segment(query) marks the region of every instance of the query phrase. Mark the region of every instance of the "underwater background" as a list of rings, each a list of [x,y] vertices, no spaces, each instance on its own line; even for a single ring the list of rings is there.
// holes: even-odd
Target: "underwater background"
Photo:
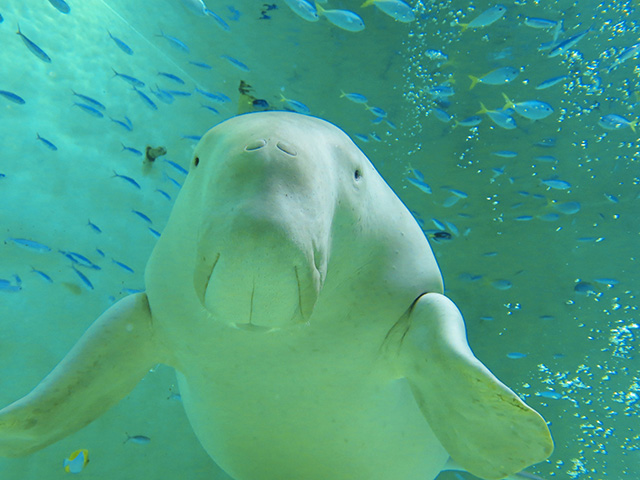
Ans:
[[[528,470],[546,479],[636,479],[640,470],[640,365],[637,358],[640,219],[640,144],[635,124],[640,113],[640,10],[638,1],[515,1],[498,5],[485,1],[410,1],[416,19],[399,22],[374,5],[361,8],[362,0],[328,0],[321,8],[355,11],[365,23],[361,32],[345,30],[344,17],[326,12],[315,23],[304,19],[288,6],[296,1],[209,0],[207,15],[191,0],[1,0],[0,16],[0,406],[25,395],[51,370],[98,315],[123,296],[142,289],[145,264],[167,220],[198,138],[214,125],[242,111],[272,108],[307,112],[338,125],[352,137],[415,216],[430,239],[445,280],[446,294],[462,309],[474,354],[548,421],[557,447],[549,460]],[[85,479],[228,479],[200,447],[180,404],[173,370],[160,364],[115,408],[79,432],[29,457],[0,460],[0,479],[63,479],[62,461],[78,449],[88,449],[91,461],[81,473]],[[144,161],[147,146],[167,150],[153,162]],[[472,479],[471,474],[444,472],[439,479]]]

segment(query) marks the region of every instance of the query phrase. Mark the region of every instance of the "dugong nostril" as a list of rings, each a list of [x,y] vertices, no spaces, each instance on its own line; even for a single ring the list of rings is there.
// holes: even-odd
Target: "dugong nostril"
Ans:
[[[245,146],[245,151],[253,151],[257,150],[266,146],[267,142],[265,139],[259,139],[251,142]]]
[[[291,156],[297,156],[297,152],[293,146],[285,142],[279,141],[276,145],[278,149],[287,154]]]

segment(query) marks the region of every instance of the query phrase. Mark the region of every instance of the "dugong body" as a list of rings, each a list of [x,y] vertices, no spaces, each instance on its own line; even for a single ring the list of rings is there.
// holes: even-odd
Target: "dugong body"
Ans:
[[[183,404],[198,439],[217,464],[237,480],[431,480],[452,461],[480,478],[501,479],[549,456],[553,447],[545,421],[491,374],[468,348],[461,312],[444,296],[441,275],[425,236],[409,212],[362,153],[341,130],[322,120],[293,113],[265,112],[234,117],[207,132],[195,150],[188,175],[168,223],[151,256],[145,274],[146,292],[125,297],[100,316],[63,360],[31,393],[0,411],[0,455],[15,456],[33,452],[81,428],[123,398],[156,362],[176,368]]]

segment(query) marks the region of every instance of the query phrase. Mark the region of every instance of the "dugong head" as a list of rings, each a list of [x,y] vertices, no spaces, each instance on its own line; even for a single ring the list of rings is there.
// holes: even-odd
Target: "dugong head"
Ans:
[[[191,296],[216,319],[240,328],[256,330],[287,327],[308,322],[329,277],[336,284],[345,283],[350,277],[389,256],[388,249],[398,249],[394,243],[403,235],[415,240],[415,255],[404,263],[421,262],[428,277],[426,284],[408,295],[442,290],[440,275],[426,240],[406,209],[378,174],[366,157],[340,129],[317,118],[286,112],[261,112],[235,117],[220,124],[204,135],[194,152],[189,173],[167,225],[147,267],[147,288],[152,306],[155,299],[169,294],[159,283],[171,278],[174,290],[170,294],[185,299]]]

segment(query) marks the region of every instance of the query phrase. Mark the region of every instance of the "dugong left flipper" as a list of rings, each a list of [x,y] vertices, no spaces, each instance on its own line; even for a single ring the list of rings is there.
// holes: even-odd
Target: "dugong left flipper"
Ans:
[[[48,376],[43,379],[28,395],[0,410],[0,456],[17,456],[26,455],[46,446],[85,426],[126,396],[157,362],[158,356],[154,344],[150,311],[146,295],[139,293],[124,298],[112,306],[94,322],[73,348]]]
[[[455,462],[474,475],[487,480],[502,479],[548,457],[553,449],[553,442],[545,421],[539,414],[522,402],[518,396],[496,378],[473,354],[467,343],[463,319],[455,304],[445,296],[437,293],[428,293],[420,297],[405,316],[394,326],[388,337],[393,336],[397,345],[400,374],[408,380],[418,405],[438,439]]]

